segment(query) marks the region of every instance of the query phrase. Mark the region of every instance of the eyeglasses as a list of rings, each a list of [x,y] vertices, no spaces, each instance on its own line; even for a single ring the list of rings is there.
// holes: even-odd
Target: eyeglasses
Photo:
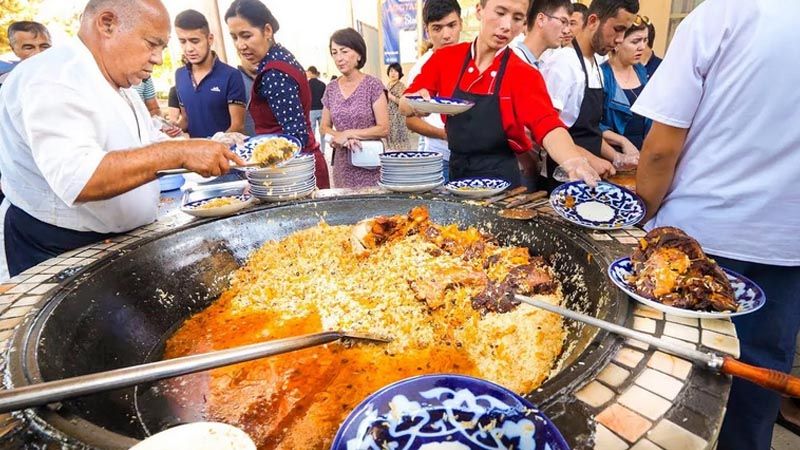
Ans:
[[[637,15],[633,22],[633,26],[640,27],[644,25],[649,26],[651,25],[651,21],[649,17],[647,16],[643,16]]]
[[[555,19],[560,21],[561,22],[563,26],[569,26],[569,19],[567,18],[554,16],[546,13],[541,13],[551,19]]]

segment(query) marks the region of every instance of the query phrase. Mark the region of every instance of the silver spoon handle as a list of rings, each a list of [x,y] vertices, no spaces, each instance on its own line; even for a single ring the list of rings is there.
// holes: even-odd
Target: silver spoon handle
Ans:
[[[70,398],[132,386],[139,384],[193,373],[311,347],[333,342],[343,337],[341,332],[323,332],[260,343],[139,365],[103,372],[58,380],[8,390],[0,391],[0,413],[23,409],[55,402]]]
[[[184,174],[191,173],[195,173],[194,171],[183,168],[178,169],[170,169],[160,170],[156,172],[156,177],[160,177],[170,175]],[[261,163],[250,163],[242,165],[237,165],[235,164],[230,166],[231,169],[254,167],[261,166]]]
[[[558,314],[564,317],[591,325],[601,329],[651,345],[668,353],[685,358],[716,371],[721,368],[723,360],[720,356],[712,353],[705,353],[668,342],[653,336],[584,314],[539,300],[531,297],[520,295],[514,295],[518,301]]]

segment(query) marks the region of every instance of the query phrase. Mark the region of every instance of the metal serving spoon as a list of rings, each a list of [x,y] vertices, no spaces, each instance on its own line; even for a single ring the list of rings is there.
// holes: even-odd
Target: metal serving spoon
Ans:
[[[741,378],[769,389],[794,397],[800,397],[800,378],[775,370],[749,365],[727,355],[723,356],[712,352],[706,353],[676,345],[653,336],[571,310],[530,297],[521,295],[514,296],[520,302],[558,314],[564,317],[585,323],[610,332],[619,335],[634,339],[653,346],[668,353],[688,359],[698,365],[718,373],[726,374]]]
[[[330,331],[276,340],[205,353],[193,355],[59,380],[41,383],[0,392],[0,413],[19,410],[31,407],[44,405],[66,399],[135,385],[198,372],[206,370],[326,344],[340,339],[346,343],[359,340],[381,343],[390,343],[391,339],[375,336],[335,331]]]

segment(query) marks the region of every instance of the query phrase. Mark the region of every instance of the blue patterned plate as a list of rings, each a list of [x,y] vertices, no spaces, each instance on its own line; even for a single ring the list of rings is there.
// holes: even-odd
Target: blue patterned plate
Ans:
[[[627,257],[615,261],[608,267],[608,274],[613,283],[631,297],[644,304],[653,308],[672,315],[690,318],[704,318],[708,319],[727,318],[748,314],[754,312],[763,307],[766,301],[766,297],[762,289],[755,283],[749,279],[729,269],[722,268],[729,280],[734,291],[739,307],[737,312],[712,312],[691,310],[669,306],[654,300],[639,295],[632,284],[627,281],[634,273],[631,259]]]
[[[249,194],[242,192],[242,188],[234,188],[221,191],[213,190],[207,196],[202,190],[185,194],[183,203],[181,207],[181,211],[187,214],[197,217],[220,217],[232,214],[244,209],[253,203],[255,199]],[[211,202],[220,199],[230,199],[227,204],[216,206],[207,206]],[[191,197],[205,197],[196,200]]]
[[[403,380],[383,388],[360,403],[341,425],[330,450],[416,450],[427,444],[432,448],[441,448],[435,444],[449,444],[448,449],[570,450],[556,426],[531,403],[507,389],[488,381],[460,375],[441,374],[415,377]]]
[[[510,186],[509,182],[503,179],[497,178],[465,178],[457,180],[451,181],[445,184],[445,189],[452,194],[458,196],[468,198],[483,198],[498,194],[506,189]]]
[[[637,195],[625,188],[609,183],[601,181],[594,189],[581,181],[562,184],[551,193],[550,202],[556,213],[572,223],[591,229],[602,230],[612,230],[632,226],[642,220],[645,215],[645,205]]]
[[[399,152],[388,152],[380,155],[380,157],[382,164],[401,164],[406,163],[421,164],[424,162],[440,161],[444,158],[441,153],[435,152],[407,151],[403,151]]]
[[[417,111],[430,114],[435,114],[454,115],[462,113],[468,110],[474,106],[473,102],[465,100],[446,97],[433,97],[428,101],[424,100],[421,96],[409,96],[407,98],[411,107]]]
[[[277,164],[272,168],[282,167],[297,157],[302,149],[302,145],[299,139],[293,136],[284,134],[263,134],[259,135],[253,136],[245,140],[243,146],[235,146],[231,147],[231,150],[247,162],[250,162],[255,148],[256,146],[265,141],[275,139],[284,139],[289,141],[296,146],[293,157],[287,160]],[[246,172],[264,170],[264,168],[258,167],[248,167],[244,168],[238,168],[235,170],[241,170]]]

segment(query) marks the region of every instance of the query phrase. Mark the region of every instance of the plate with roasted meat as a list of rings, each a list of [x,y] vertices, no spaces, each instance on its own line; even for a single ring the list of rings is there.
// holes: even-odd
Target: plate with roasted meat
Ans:
[[[599,182],[596,187],[592,187],[581,181],[576,181],[563,184],[555,189],[550,195],[550,202],[555,212],[570,222],[583,227],[600,230],[613,230],[633,226],[645,217],[645,205],[637,195],[627,189],[608,182]]]
[[[762,289],[751,280],[731,270],[723,268],[705,254],[697,241],[678,228],[670,227],[654,228],[642,239],[631,257],[617,260],[609,266],[608,273],[612,281],[634,299],[663,312],[677,316],[693,318],[727,318],[752,313],[765,305],[766,297]]]

